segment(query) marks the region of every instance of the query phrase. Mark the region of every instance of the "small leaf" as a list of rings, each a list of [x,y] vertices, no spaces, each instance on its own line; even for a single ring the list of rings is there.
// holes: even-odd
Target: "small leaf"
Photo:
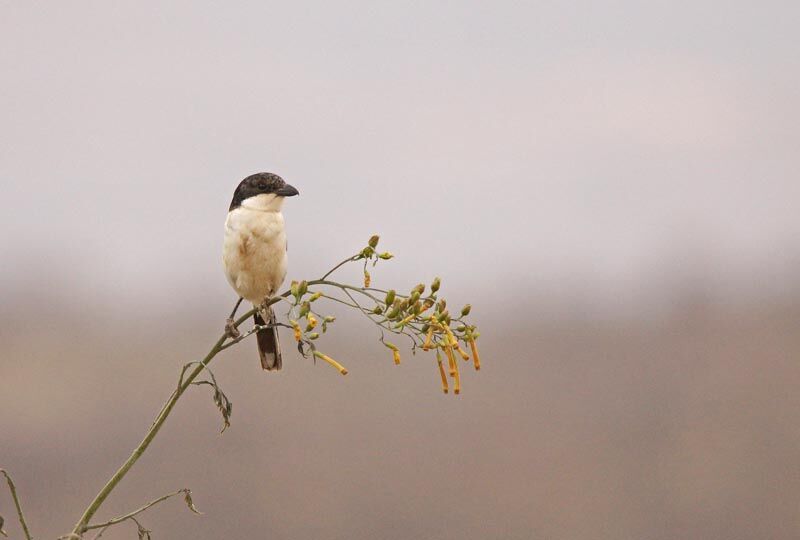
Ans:
[[[136,524],[137,524],[138,532],[137,530],[139,540],[151,540],[151,536],[150,533],[152,532],[146,529],[137,521]]]
[[[196,514],[203,515],[194,505],[191,494],[191,490],[187,489],[184,492],[184,499],[187,505],[192,512]]]

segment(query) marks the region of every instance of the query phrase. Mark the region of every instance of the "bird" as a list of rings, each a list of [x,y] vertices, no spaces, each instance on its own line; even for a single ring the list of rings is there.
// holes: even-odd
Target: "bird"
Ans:
[[[299,195],[299,191],[275,173],[261,172],[245,177],[235,189],[225,222],[222,259],[227,280],[239,297],[232,313],[226,322],[226,333],[233,338],[240,334],[234,325],[233,319],[242,299],[252,303],[255,308],[254,321],[256,325],[266,325],[264,315],[269,319],[269,327],[257,331],[256,336],[262,369],[269,371],[281,370],[282,364],[281,350],[273,310],[265,303],[275,295],[285,279],[287,268],[287,241],[282,210],[285,198]]]

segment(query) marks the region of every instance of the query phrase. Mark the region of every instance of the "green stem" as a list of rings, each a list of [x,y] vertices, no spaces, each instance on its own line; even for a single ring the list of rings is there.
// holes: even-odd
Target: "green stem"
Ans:
[[[115,488],[146,450],[159,431],[179,399],[197,377],[223,348],[224,343],[228,336],[223,334],[205,357],[180,384],[167,401],[143,439],[135,449],[131,455],[107,482],[86,509],[72,531],[72,535],[79,537],[86,531],[89,522],[109,495]],[[236,327],[252,316],[255,310],[251,310],[234,322]],[[278,300],[273,299],[270,305]]]
[[[0,473],[4,475],[8,484],[18,515],[19,520],[27,540],[32,540],[32,538],[22,511],[21,505],[17,495],[16,488],[11,478],[4,469],[0,469]]]
[[[228,347],[225,343],[228,336],[222,335],[204,358],[191,372],[186,378],[182,377],[179,385],[164,405],[146,434],[130,456],[114,474],[97,494],[74,527],[70,536],[80,538],[87,529],[89,522],[107,498],[147,449],[152,441],[158,433],[177,402],[180,398],[218,353]],[[309,281],[308,285],[327,285],[337,287],[345,291],[349,289],[360,292],[378,302],[374,297],[362,289],[324,279],[342,265],[356,259],[352,257],[343,261],[329,272],[322,279]],[[236,328],[255,313],[255,308],[238,319],[234,324]],[[267,305],[275,304],[282,298],[289,297],[290,291],[286,291],[278,297],[272,298]],[[20,511],[20,518],[26,531],[27,539],[31,540]]]

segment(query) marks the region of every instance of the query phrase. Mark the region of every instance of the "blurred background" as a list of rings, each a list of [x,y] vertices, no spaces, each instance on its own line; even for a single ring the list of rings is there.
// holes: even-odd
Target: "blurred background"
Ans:
[[[36,538],[51,538],[69,531],[89,501],[140,439],[173,387],[181,364],[201,358],[219,334],[234,298],[221,269],[222,226],[233,190],[243,176],[263,170],[279,173],[302,192],[286,204],[291,279],[314,278],[377,234],[397,258],[373,271],[374,285],[408,289],[439,274],[451,305],[473,304],[485,369],[464,372],[462,396],[442,395],[435,362],[421,354],[396,368],[368,322],[329,306],[339,320],[320,346],[351,369],[348,378],[298,356],[284,333],[285,367],[280,374],[262,373],[252,341],[226,352],[213,365],[220,384],[234,403],[233,426],[224,433],[207,387],[196,389],[182,401],[149,451],[103,507],[97,519],[111,518],[173,489],[191,487],[203,516],[192,516],[179,500],[164,503],[141,518],[156,538],[393,539],[552,539],[797,538],[800,527],[800,396],[800,164],[797,127],[800,123],[800,6],[795,2],[237,2],[11,2],[0,6],[0,194],[4,203],[0,219],[0,465],[13,473]],[[8,493],[1,491],[0,509],[12,538],[21,538]],[[110,540],[136,537],[135,526],[125,524],[103,535]],[[342,279],[360,280],[356,268],[342,271]]]

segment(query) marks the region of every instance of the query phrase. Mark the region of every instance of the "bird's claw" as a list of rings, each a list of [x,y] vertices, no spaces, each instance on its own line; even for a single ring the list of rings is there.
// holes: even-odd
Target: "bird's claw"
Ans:
[[[241,336],[240,331],[236,327],[233,318],[227,318],[225,326],[225,334],[232,339],[235,339]]]

